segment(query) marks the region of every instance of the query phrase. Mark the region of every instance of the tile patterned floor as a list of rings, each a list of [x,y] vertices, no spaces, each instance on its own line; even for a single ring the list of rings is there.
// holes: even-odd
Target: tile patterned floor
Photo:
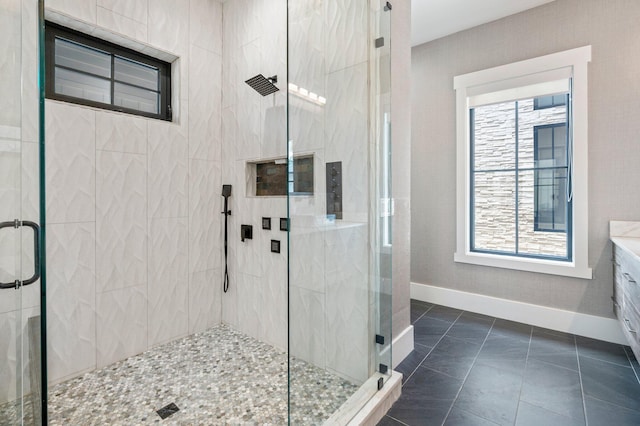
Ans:
[[[133,425],[159,423],[170,425],[193,425],[260,424],[287,425],[287,354],[225,326],[221,325],[201,333],[172,342],[123,361],[52,387],[49,391],[49,407],[50,425]],[[291,420],[293,425],[320,425],[359,387],[298,359],[291,358],[292,395]],[[163,420],[156,411],[174,402],[180,410]]]
[[[383,426],[413,425],[488,425],[547,426],[560,425],[619,426],[640,424],[640,366],[628,347],[617,345],[412,300],[411,315],[415,336],[415,349],[396,369],[404,374],[402,395],[379,424]]]

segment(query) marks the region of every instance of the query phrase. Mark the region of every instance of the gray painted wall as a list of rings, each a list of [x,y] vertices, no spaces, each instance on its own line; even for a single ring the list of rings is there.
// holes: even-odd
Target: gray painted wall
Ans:
[[[557,0],[546,5],[415,47],[412,51],[412,114],[411,185],[412,213],[411,230],[411,281],[545,306],[606,317],[613,317],[611,300],[612,290],[611,245],[608,239],[608,220],[636,220],[640,219],[640,119],[640,25],[640,0]],[[594,280],[586,280],[454,263],[456,224],[456,138],[454,76],[590,44],[592,45],[592,61],[589,68],[589,262],[594,272]]]

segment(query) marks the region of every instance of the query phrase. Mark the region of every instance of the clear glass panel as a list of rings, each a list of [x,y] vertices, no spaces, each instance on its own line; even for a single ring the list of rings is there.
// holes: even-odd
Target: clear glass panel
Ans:
[[[100,77],[111,78],[111,55],[105,52],[83,45],[56,37],[55,44],[55,62],[56,66],[69,68],[78,71],[91,74]]]
[[[88,100],[103,103],[111,103],[111,97],[110,80],[106,80],[102,78],[92,76],[61,68],[55,68],[55,92],[59,94]]]
[[[41,235],[21,225],[26,221],[39,222],[39,155],[39,114],[38,110],[39,100],[38,82],[39,38],[38,0],[7,0],[0,3],[0,55],[3,59],[1,64],[0,99],[0,284],[0,338],[0,424],[41,424],[40,305],[40,280],[27,285],[27,279],[34,277],[35,268],[34,237]],[[19,290],[14,287],[19,283]]]
[[[473,174],[473,203],[472,208],[473,250],[494,251],[516,253],[516,176],[514,172],[509,172],[479,172]]]
[[[152,113],[158,113],[159,101],[159,93],[119,83],[114,83],[114,105],[145,112]]]
[[[314,155],[314,191],[312,195],[294,195],[293,190],[299,187],[295,173],[289,173],[288,214],[291,225],[289,233],[289,418],[291,424],[346,424],[378,389],[378,379],[385,380],[391,372],[391,224],[392,206],[390,156],[390,13],[379,0],[352,2],[347,9],[334,2],[297,1],[289,0],[288,5],[288,160],[291,167],[294,158],[305,155]],[[311,405],[322,404],[322,410],[313,409]],[[301,365],[314,375],[304,374]]]
[[[141,63],[119,57],[115,57],[114,62],[114,72],[116,80],[143,88],[155,91],[159,91],[159,69]]]
[[[516,154],[516,102],[505,102],[496,104],[477,107],[471,110],[472,130],[472,145],[474,160],[473,169],[477,171],[484,170],[502,170],[515,168]]]

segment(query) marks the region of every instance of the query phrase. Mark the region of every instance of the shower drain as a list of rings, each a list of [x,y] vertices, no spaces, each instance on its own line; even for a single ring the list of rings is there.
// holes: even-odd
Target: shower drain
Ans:
[[[174,403],[173,402],[156,411],[159,416],[163,419],[165,419],[177,412],[179,410],[178,406]]]

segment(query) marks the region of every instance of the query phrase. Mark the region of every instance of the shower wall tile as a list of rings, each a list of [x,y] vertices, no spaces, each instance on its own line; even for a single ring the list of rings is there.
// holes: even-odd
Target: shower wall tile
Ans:
[[[186,218],[167,218],[165,219],[151,219],[149,227],[149,278],[148,282],[149,326],[149,347],[154,346],[188,334],[188,287],[189,283],[188,248],[188,222]]]
[[[180,126],[174,124],[149,121],[148,160],[148,215],[153,218],[168,217],[187,217],[188,203],[188,162],[187,158],[188,152],[188,141],[181,131]]]
[[[147,234],[146,159],[144,155],[97,151],[97,204],[96,208],[97,260],[97,287],[99,292],[144,284],[147,280]]]
[[[223,269],[218,268],[191,273],[189,281],[189,334],[201,332],[220,323],[222,318],[222,285]]]
[[[262,138],[261,158],[274,158],[278,157],[282,158],[287,156],[287,139],[286,92],[278,92],[274,95],[270,95],[263,99],[262,104],[263,114],[261,134]],[[283,85],[287,83],[280,83]]]
[[[238,97],[236,107],[239,126],[237,149],[235,158],[240,159],[254,159],[259,158],[261,149],[262,111],[261,102],[263,98],[243,81],[263,72],[260,68],[260,52],[259,39],[241,47],[240,52],[242,56],[240,65],[237,85],[238,89]]]
[[[111,11],[115,13],[136,21],[146,26],[148,15],[148,0],[97,0],[97,6]]]
[[[39,180],[39,147],[38,143],[24,142],[21,145],[22,150],[21,157],[21,193],[22,199],[21,209],[22,220],[29,220],[39,222],[39,199],[40,195]],[[0,217],[8,218],[7,214]]]
[[[367,172],[368,164],[368,81],[366,64],[360,64],[328,75],[328,102],[326,106],[327,123],[332,123],[327,128],[328,143],[326,149],[326,162],[342,161],[343,179],[343,204],[344,220],[363,222],[368,221],[368,176]]]
[[[148,39],[149,43],[162,49],[178,55],[188,55],[189,33],[189,0],[154,0],[148,2]]]
[[[238,122],[236,114],[236,109],[233,107],[227,107],[222,110],[222,128],[221,159],[224,159],[223,164],[223,176],[234,176],[231,174],[231,169],[235,170],[236,148],[238,137]]]
[[[48,223],[86,222],[95,220],[95,111],[63,103],[46,100],[46,130],[47,138],[46,150],[47,190],[46,204]],[[61,123],[73,123],[73,125],[61,125]]]
[[[39,107],[38,84],[38,7],[37,2],[20,2],[22,6],[21,19],[21,65],[22,85],[17,85],[22,91],[22,98],[17,97],[21,103],[22,112],[21,117],[22,142],[32,142],[37,143],[39,140]],[[8,79],[5,73],[1,71],[0,72],[10,85],[14,80]],[[2,91],[3,96],[9,96],[8,92]],[[11,40],[7,37],[2,40]]]
[[[96,149],[101,150],[131,153],[142,154],[147,154],[147,119],[136,117],[129,114],[114,113],[103,111],[96,111]]]
[[[290,319],[289,323],[290,331],[290,355],[304,360],[320,368],[325,368],[325,353],[326,349],[325,336],[325,311],[324,294],[318,292],[312,291],[292,285],[289,292],[290,302]]]
[[[286,259],[287,247],[286,238],[281,238],[281,253],[272,253],[268,251],[270,246],[270,241],[265,241],[262,250],[266,252],[262,259],[263,271],[261,283],[262,283],[264,295],[263,297],[265,309],[262,316],[261,328],[260,335],[262,340],[267,342],[282,350],[287,350],[287,344],[288,327],[287,314],[288,310],[287,301],[287,266]]]
[[[97,312],[97,369],[118,361],[140,353],[147,349],[147,285],[142,285],[97,294],[96,300]]]
[[[206,160],[219,160],[221,153],[221,101],[222,57],[197,46],[192,46],[189,68],[190,73],[189,86],[189,157]]]
[[[97,24],[102,27],[107,28],[111,31],[139,41],[146,42],[147,40],[147,28],[146,24],[124,16],[102,7],[97,7]]]
[[[238,273],[236,277],[237,293],[238,300],[241,301],[241,308],[238,312],[238,329],[242,332],[260,340],[261,325],[264,320],[264,312],[266,309],[264,297],[263,293],[265,289],[264,284],[259,278],[243,273]]]
[[[290,241],[292,253],[305,254],[304,256],[297,255],[291,256],[290,263],[291,285],[304,289],[324,293],[325,264],[324,241],[325,233],[318,229],[308,228],[301,230],[296,227],[290,236]],[[298,218],[293,215],[291,223],[296,223]]]
[[[223,52],[222,45],[222,32],[223,28],[222,11],[223,7],[222,3],[216,0],[190,0],[190,43],[221,56]]]
[[[97,6],[96,1],[90,0],[46,0],[46,8],[61,12],[65,14],[89,23],[96,24]]]
[[[47,274],[48,370],[49,380],[56,382],[69,378],[96,367],[96,293],[95,280],[96,258],[95,244],[96,240],[95,227],[93,223],[76,223],[72,224],[52,224],[47,227],[47,257],[48,263]]]
[[[368,23],[369,17],[368,2],[357,0],[346,0],[342,1],[324,1],[326,12],[325,18],[326,54],[328,72],[340,70],[366,61],[368,56]]]
[[[223,199],[221,195],[221,163],[199,160],[190,160],[189,221],[189,268],[190,272],[210,270],[221,266],[221,256],[223,245],[223,229],[224,217],[221,213],[223,209]]]

